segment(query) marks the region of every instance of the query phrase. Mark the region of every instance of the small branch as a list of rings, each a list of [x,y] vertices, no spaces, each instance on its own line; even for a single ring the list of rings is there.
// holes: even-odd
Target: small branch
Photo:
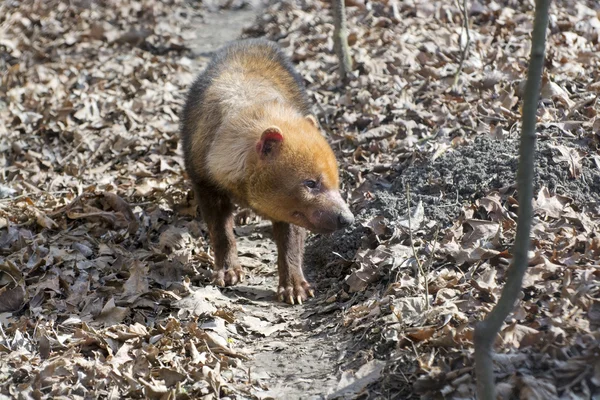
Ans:
[[[551,0],[536,0],[536,5],[529,67],[523,103],[521,139],[519,153],[519,162],[517,175],[519,204],[518,221],[517,229],[513,251],[514,256],[512,265],[507,272],[507,279],[500,298],[497,304],[483,321],[477,324],[474,334],[475,354],[475,367],[477,379],[477,392],[479,400],[496,400],[496,394],[492,358],[493,344],[505,320],[514,307],[522,288],[522,281],[528,265],[528,252],[530,244],[530,234],[533,209],[532,205],[535,144],[536,113],[540,94],[541,77],[544,64],[545,40],[548,21],[548,11]]]
[[[426,272],[429,273],[433,264],[433,259],[435,255],[436,247],[438,239],[439,231],[439,226],[438,226],[435,231],[431,253],[427,264],[427,268]]]
[[[391,3],[392,13],[393,17],[396,21],[401,21],[402,19],[401,15],[398,8],[398,0],[392,0]]]
[[[460,38],[462,38],[463,31],[466,35],[466,41],[465,46],[461,50],[461,55],[458,67],[453,80],[452,88],[456,88],[459,78],[461,72],[470,47],[470,35],[468,13],[468,0],[463,0],[462,6],[458,2],[458,6],[462,13],[462,19],[463,25]]]
[[[411,216],[410,203],[411,205],[410,196],[410,186],[411,185],[407,184],[407,189],[406,193],[407,199],[407,207],[408,217],[409,233],[412,251],[414,256],[421,276],[424,282],[425,290],[425,309],[429,311],[429,298],[428,281],[428,277],[426,272],[418,256],[414,243],[412,227]],[[436,237],[437,240],[437,234]]]
[[[334,48],[339,60],[339,71],[341,79],[344,83],[347,80],[348,76],[352,69],[352,61],[348,44],[347,19],[346,20],[345,4],[344,0],[333,0],[334,33]]]
[[[0,199],[0,203],[5,203],[19,200],[23,198],[30,197],[32,197],[44,195],[50,195],[63,194],[72,193],[71,191],[65,190],[63,191],[58,191],[48,192],[42,191],[34,193],[25,193],[17,196],[4,198]]]

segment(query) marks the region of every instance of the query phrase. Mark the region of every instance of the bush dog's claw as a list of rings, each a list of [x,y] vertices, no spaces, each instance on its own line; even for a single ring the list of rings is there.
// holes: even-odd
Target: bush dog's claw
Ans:
[[[285,282],[280,279],[280,284],[278,288],[278,292],[277,297],[279,301],[283,301],[289,304],[294,305],[294,304],[301,305],[310,297],[314,297],[314,291],[311,289],[309,284],[303,278],[301,282],[298,282],[294,278],[290,278],[291,282]]]
[[[216,286],[222,287],[225,286],[225,283],[223,279],[217,279],[213,280],[213,281]]]
[[[231,286],[244,281],[245,275],[244,270],[239,266],[230,268],[218,270],[213,273],[213,281],[215,285],[220,287]]]

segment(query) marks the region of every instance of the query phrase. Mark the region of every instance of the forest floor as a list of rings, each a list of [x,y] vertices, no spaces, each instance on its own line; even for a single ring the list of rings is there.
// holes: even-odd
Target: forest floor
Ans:
[[[110,0],[105,2],[28,0],[0,5],[0,391],[0,398],[174,398],[295,399],[328,398],[457,399],[474,398],[472,332],[499,298],[510,261],[519,204],[515,188],[523,84],[526,73],[533,10],[531,4],[511,1],[471,2],[469,8],[469,48],[460,4],[424,1],[356,1],[347,10],[355,72],[349,83],[340,85],[332,42],[332,21],[328,1],[138,1]],[[231,39],[261,36],[277,41],[305,79],[315,112],[340,161],[344,193],[357,218],[355,226],[329,236],[310,235],[304,268],[317,296],[299,307],[276,302],[276,254],[268,221],[250,220],[236,226],[239,253],[249,279],[235,287],[219,288],[210,285],[212,255],[204,224],[197,217],[190,183],[185,175],[178,137],[178,116],[187,90],[214,50]],[[600,234],[600,10],[595,2],[556,1],[552,4],[545,73],[539,112],[531,260],[520,303],[501,329],[494,360],[501,399],[589,399],[600,394]]]

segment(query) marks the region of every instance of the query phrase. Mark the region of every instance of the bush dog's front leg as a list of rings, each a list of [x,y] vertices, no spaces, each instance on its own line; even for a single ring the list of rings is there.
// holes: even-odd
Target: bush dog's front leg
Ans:
[[[234,206],[227,195],[214,188],[209,185],[204,185],[194,184],[195,193],[201,212],[202,218],[207,225],[209,232],[211,243],[213,247],[215,260],[214,265],[213,281],[219,286],[230,286],[235,284],[244,280],[244,271],[240,264],[238,259],[236,242],[233,229],[234,225]]]
[[[302,270],[304,250],[304,244],[306,236],[306,232],[303,228],[283,222],[274,222],[273,227],[274,239],[276,243],[278,251],[278,270],[279,276],[278,299],[291,304],[301,304],[310,297],[314,297],[314,293],[310,285],[305,278]]]

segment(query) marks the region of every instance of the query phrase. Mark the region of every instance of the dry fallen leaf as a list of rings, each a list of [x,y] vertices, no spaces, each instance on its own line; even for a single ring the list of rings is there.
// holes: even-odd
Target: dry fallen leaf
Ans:
[[[565,208],[571,201],[571,200],[563,196],[551,195],[546,187],[544,187],[539,190],[537,197],[534,200],[534,212],[538,213],[544,216],[548,216],[554,218],[558,218],[562,215]]]
[[[518,378],[517,389],[519,393],[519,399],[536,400],[558,400],[559,398],[555,385],[547,380],[537,379],[531,376],[526,375]]]
[[[569,95],[567,91],[556,83],[549,80],[547,80],[543,86],[541,92],[542,97],[558,101],[563,103],[566,107],[570,109],[574,106],[574,102],[571,100]]]
[[[103,307],[100,314],[95,318],[95,321],[105,326],[110,326],[115,325],[122,322],[126,318],[130,311],[126,308],[122,307],[117,307],[115,304],[115,300],[111,297],[107,303]]]
[[[380,379],[385,364],[378,360],[373,360],[360,367],[356,372],[350,371],[343,372],[337,386],[337,390],[333,393],[329,394],[329,397],[335,398],[345,396],[355,396],[363,392],[368,385]]]
[[[17,311],[21,309],[25,303],[25,296],[26,292],[24,287],[20,285],[15,286],[11,287],[7,285],[0,288],[0,312],[12,312]]]

